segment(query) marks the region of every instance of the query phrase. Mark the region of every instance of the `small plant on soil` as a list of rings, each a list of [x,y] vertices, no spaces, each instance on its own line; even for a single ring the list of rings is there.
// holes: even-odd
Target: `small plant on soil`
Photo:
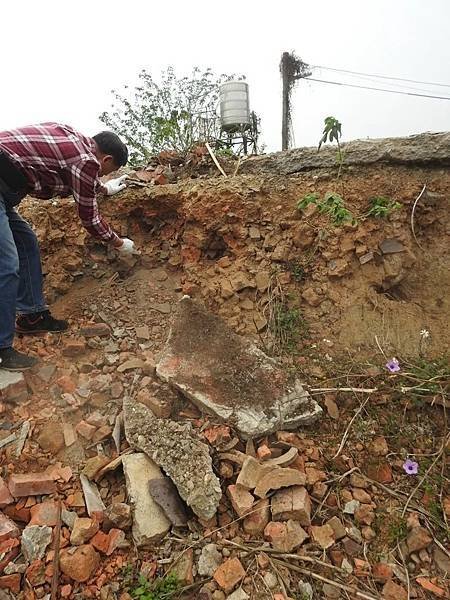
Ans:
[[[338,148],[338,153],[337,158],[339,166],[339,169],[337,177],[339,178],[341,173],[342,168],[344,159],[344,155],[341,148],[340,141],[342,125],[335,117],[331,116],[324,119],[324,128],[322,137],[319,142],[318,151],[319,151],[322,145],[328,141],[331,142],[336,141]]]
[[[388,216],[392,211],[401,208],[401,204],[389,198],[381,196],[371,197],[369,209],[365,216],[370,216],[380,218],[384,218]]]
[[[163,578],[159,577],[155,581],[150,583],[144,576],[140,575],[138,581],[138,586],[131,591],[131,596],[138,600],[171,600],[180,590],[180,583],[175,575],[171,574]]]
[[[355,225],[356,221],[352,213],[345,207],[343,198],[335,192],[328,192],[322,197],[322,200],[318,194],[306,194],[297,204],[297,210],[305,210],[310,204],[315,204],[320,212],[328,215],[335,226],[339,226],[345,223],[351,223]]]

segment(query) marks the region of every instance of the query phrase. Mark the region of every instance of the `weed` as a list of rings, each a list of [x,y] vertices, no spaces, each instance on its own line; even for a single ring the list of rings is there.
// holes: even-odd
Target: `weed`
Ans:
[[[388,536],[390,544],[396,544],[404,540],[407,536],[408,529],[406,520],[403,517],[391,515],[390,520],[388,527]]]
[[[294,351],[298,340],[301,333],[306,333],[306,324],[298,308],[290,308],[285,304],[280,303],[275,307],[274,316],[274,324],[275,334],[282,348],[292,352]]]
[[[141,600],[169,600],[175,596],[180,590],[180,583],[177,577],[173,574],[170,574],[165,577],[158,577],[154,582],[150,583],[144,576],[140,575],[138,581],[138,587],[137,587],[131,591],[131,596],[136,599]]]
[[[333,142],[333,140],[336,140],[338,148],[338,153],[337,158],[339,166],[339,169],[337,177],[339,179],[341,172],[343,164],[344,159],[344,155],[341,148],[340,142],[340,138],[342,134],[341,128],[342,126],[340,122],[334,117],[330,116],[330,117],[325,118],[324,122],[325,126],[323,132],[322,138],[320,139],[318,147],[318,151],[319,151],[323,143],[329,142]]]
[[[371,197],[370,202],[369,210],[367,211],[366,216],[378,217],[379,218],[387,217],[392,211],[401,208],[401,204],[389,198],[381,196]]]
[[[306,269],[304,264],[298,261],[292,261],[287,264],[287,269],[292,273],[293,279],[297,282],[302,282],[306,277]]]
[[[328,215],[335,226],[339,226],[345,223],[351,223],[355,225],[356,221],[352,213],[345,207],[343,198],[338,194],[334,192],[327,192],[321,200],[319,195],[315,193],[305,195],[297,204],[297,210],[303,210],[311,204],[315,204],[321,213]]]

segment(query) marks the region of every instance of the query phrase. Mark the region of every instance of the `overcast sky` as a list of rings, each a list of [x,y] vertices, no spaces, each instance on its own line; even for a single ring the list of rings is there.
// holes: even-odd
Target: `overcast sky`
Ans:
[[[279,60],[283,51],[293,51],[310,64],[447,84],[449,88],[406,83],[402,89],[420,88],[421,92],[450,97],[450,3],[446,0],[379,0],[370,2],[317,0],[239,1],[172,0],[167,2],[100,0],[18,0],[1,3],[1,55],[0,130],[48,120],[66,122],[91,135],[104,128],[97,116],[111,105],[111,89],[135,83],[138,72],[145,67],[155,75],[170,64],[181,74],[187,74],[193,66],[210,67],[217,73],[244,73],[250,86],[251,108],[261,116],[263,135],[268,150],[280,150],[281,110]],[[320,136],[324,117],[334,115],[342,122],[343,139],[407,135],[418,132],[450,130],[450,101],[397,95],[301,81],[293,94],[295,145],[316,145]],[[314,71],[314,77],[385,88],[383,80],[359,79],[328,71]]]

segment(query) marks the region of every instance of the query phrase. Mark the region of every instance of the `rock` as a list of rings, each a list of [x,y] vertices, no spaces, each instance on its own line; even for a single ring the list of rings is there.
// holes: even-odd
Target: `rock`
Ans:
[[[311,536],[314,542],[316,542],[321,548],[326,549],[332,546],[336,542],[334,531],[332,527],[328,524],[321,526],[311,526]]]
[[[48,422],[43,426],[37,439],[37,441],[43,450],[52,454],[55,455],[64,447],[64,437],[62,427],[58,422]]]
[[[149,490],[153,499],[162,509],[167,517],[175,527],[182,527],[186,526],[188,520],[185,507],[172,480],[168,477],[163,477],[150,480],[149,485]]]
[[[30,496],[44,495],[51,494],[56,492],[56,486],[52,477],[47,473],[29,473],[25,474],[17,474],[11,475],[8,481],[8,486],[12,495],[15,498]]]
[[[279,368],[276,362],[247,340],[237,335],[217,316],[209,312],[201,305],[185,296],[180,302],[162,357],[157,367],[157,374],[163,380],[169,382],[201,409],[235,426],[244,438],[257,437],[281,428],[292,429],[315,421],[321,414],[320,407],[301,386],[300,382]]]
[[[233,508],[238,516],[242,517],[251,511],[254,502],[254,498],[251,493],[244,488],[238,485],[228,485],[227,493],[231,501]]]
[[[361,503],[369,504],[373,501],[371,497],[366,491],[361,488],[354,488],[352,491],[353,498],[357,501]]]
[[[96,475],[98,474],[101,469],[111,462],[111,459],[103,455],[97,455],[87,460],[83,469],[81,472],[90,480],[94,480]]]
[[[316,307],[321,303],[321,299],[318,295],[314,290],[313,288],[308,288],[302,293],[302,297],[310,306],[315,307]]]
[[[26,560],[30,563],[36,560],[41,560],[44,556],[47,548],[51,542],[52,538],[52,528],[47,526],[41,526],[33,525],[25,528],[22,533],[21,542],[21,550]]]
[[[272,545],[274,549],[283,551],[284,552],[291,552],[302,544],[309,536],[303,529],[298,522],[290,520],[286,522],[269,522],[264,531],[264,536]]]
[[[6,483],[3,479],[4,478],[0,477],[0,509],[2,509],[11,504],[14,502],[14,498],[12,496]]]
[[[80,479],[84,496],[85,505],[89,516],[95,519],[99,522],[102,522],[104,517],[105,507],[97,487],[93,482],[89,481],[85,475],[80,474]]]
[[[23,374],[18,372],[12,372],[1,369],[1,362],[0,364],[0,401],[3,402],[16,404],[24,402],[28,399],[28,389]]]
[[[264,461],[270,458],[271,456],[271,452],[270,448],[265,444],[263,444],[258,447],[257,452],[257,457],[259,460]]]
[[[450,575],[450,559],[437,545],[434,546],[433,555],[434,560],[439,570],[445,575]]]
[[[90,540],[99,530],[99,525],[97,521],[90,518],[83,518],[77,517],[74,522],[73,527],[70,538],[70,542],[72,545],[79,546],[84,544]]]
[[[63,549],[60,554],[60,570],[69,578],[81,583],[87,581],[94,574],[100,563],[100,556],[91,545],[83,545],[76,548]]]
[[[119,529],[124,530],[131,528],[132,524],[132,516],[131,507],[127,504],[120,502],[115,502],[106,509],[105,516],[107,523]]]
[[[328,520],[326,524],[330,526],[332,528],[334,535],[334,539],[337,541],[345,537],[346,536],[346,532],[345,528],[340,520],[337,516],[335,516]]]
[[[128,360],[123,363],[118,367],[117,368],[117,372],[122,373],[131,370],[140,369],[144,368],[146,362],[138,358],[133,358]]]
[[[408,594],[406,590],[401,586],[395,583],[391,580],[388,580],[384,586],[382,592],[382,596],[384,600],[408,600]]]
[[[375,563],[372,567],[372,575],[375,581],[379,582],[384,583],[392,578],[393,574],[393,570],[391,566],[386,563],[380,563]]]
[[[84,438],[89,441],[93,441],[92,440],[97,428],[93,425],[90,424],[83,420],[77,424],[76,428],[76,432]]]
[[[86,350],[86,343],[81,340],[75,340],[67,340],[64,345],[62,352],[63,356],[70,357],[74,357],[81,356]]]
[[[233,594],[228,595],[226,600],[247,600],[250,598],[248,594],[241,588],[238,588],[237,590],[232,593]]]
[[[159,418],[168,418],[171,416],[172,406],[172,402],[164,398],[159,398],[151,393],[148,389],[141,389],[138,393],[136,397],[137,401],[143,404],[152,411],[155,416]]]
[[[170,529],[171,524],[162,510],[150,495],[149,482],[153,479],[162,478],[163,476],[158,466],[143,453],[135,454],[124,455],[122,461],[126,482],[128,497],[133,508],[133,519],[132,532],[134,541],[137,547],[144,547],[162,539]]]
[[[361,475],[357,473],[352,473],[350,476],[350,485],[355,488],[366,488],[370,485],[369,484],[365,478]]]
[[[364,504],[356,509],[354,514],[356,522],[360,524],[370,526],[375,518],[375,514],[370,505]]]
[[[138,339],[145,340],[149,340],[150,338],[150,334],[149,327],[146,325],[142,325],[144,326],[136,327],[135,330],[136,336]]]
[[[217,545],[213,543],[205,545],[202,549],[198,562],[197,567],[198,575],[206,577],[212,577],[214,573],[222,562],[222,556],[218,549]]]
[[[313,600],[313,590],[312,586],[308,582],[304,582],[300,580],[298,583],[298,588],[301,595],[302,600]]]
[[[261,534],[270,520],[270,499],[262,499],[255,503],[252,509],[251,514],[247,515],[243,521],[243,528],[245,532],[253,536]]]
[[[222,563],[216,570],[213,575],[214,579],[217,583],[226,593],[230,593],[233,589],[245,576],[245,571],[239,559],[237,558],[230,558]]]
[[[30,511],[31,519],[28,525],[32,525],[47,526],[52,527],[56,526],[58,518],[58,509],[57,505],[55,501],[54,500],[39,503],[31,507]]]
[[[367,468],[367,474],[369,478],[380,483],[390,483],[393,481],[392,470],[389,463],[381,461],[376,461],[369,464]]]
[[[337,600],[341,597],[341,593],[339,589],[337,587],[327,583],[324,583],[322,588],[323,592],[323,596],[324,600]]]
[[[356,510],[360,507],[360,502],[356,500],[352,500],[348,502],[346,502],[346,503],[343,510],[344,514],[347,514],[354,515]]]
[[[389,450],[385,437],[379,436],[373,439],[368,445],[369,452],[376,456],[385,456],[388,454]]]
[[[111,331],[109,327],[106,323],[94,323],[89,325],[88,325],[81,328],[80,332],[83,336],[88,337],[96,337],[94,336],[106,337],[110,335]]]
[[[0,543],[11,538],[20,538],[20,531],[14,522],[1,512],[0,513]]]
[[[379,245],[380,251],[381,249],[382,254],[391,254],[396,253],[403,252],[407,249],[399,241],[394,238],[389,238],[383,240]]]
[[[270,273],[267,271],[259,271],[255,276],[255,282],[257,289],[260,293],[264,293],[268,288],[270,284]]]
[[[41,560],[37,560],[32,562],[26,570],[26,579],[32,587],[36,587],[44,584],[46,580],[46,572],[45,563]]]
[[[66,447],[69,447],[75,443],[77,439],[77,436],[75,430],[72,425],[68,423],[64,423],[63,427],[63,431],[64,443]]]
[[[175,558],[175,563],[170,569],[169,574],[175,575],[177,579],[183,586],[192,585],[194,580],[193,573],[193,548],[189,548],[182,552],[179,556]]]
[[[8,589],[15,594],[16,598],[20,591],[21,578],[20,574],[14,574],[12,575],[0,576],[0,594],[1,594],[1,589]],[[10,599],[12,597],[9,595],[4,598]],[[0,600],[3,597],[0,595]]]
[[[429,533],[424,527],[419,526],[413,528],[409,533],[406,540],[407,545],[409,553],[416,552],[428,546],[432,542],[432,538]]]
[[[276,575],[270,571],[267,571],[263,577],[264,582],[268,589],[273,590],[279,585],[278,583],[278,579]]]
[[[208,519],[212,518],[216,512],[222,493],[219,481],[213,471],[212,462],[207,445],[199,440],[189,423],[176,422],[169,419],[159,419],[145,406],[125,397],[124,402],[124,421],[126,438],[131,446],[144,452],[162,468],[175,484],[181,497],[192,509],[195,514],[201,518]]]
[[[295,469],[275,467],[274,469],[267,474],[261,479],[259,481],[255,489],[255,495],[261,498],[264,498],[270,490],[277,490],[284,487],[295,486],[304,486],[306,482],[306,475]]]

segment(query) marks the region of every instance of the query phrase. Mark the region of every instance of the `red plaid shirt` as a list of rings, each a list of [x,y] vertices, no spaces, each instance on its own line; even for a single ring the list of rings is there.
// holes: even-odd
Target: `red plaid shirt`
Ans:
[[[8,154],[14,163],[26,176],[28,183],[27,193],[36,198],[47,199],[57,196],[65,197],[73,194],[81,221],[90,234],[99,239],[110,241],[118,237],[105,220],[99,214],[96,197],[98,192],[104,192],[103,187],[99,179],[100,164],[95,155],[95,143],[93,139],[84,136],[68,126],[55,123],[46,123],[38,125],[0,132],[0,150]]]

